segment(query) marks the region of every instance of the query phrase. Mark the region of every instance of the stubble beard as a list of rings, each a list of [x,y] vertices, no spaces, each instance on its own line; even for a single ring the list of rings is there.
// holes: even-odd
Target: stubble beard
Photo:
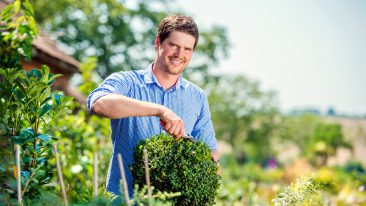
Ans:
[[[178,67],[174,67],[173,65],[169,65],[170,58],[169,60],[168,58],[168,62],[163,61],[159,61],[158,59],[157,64],[157,66],[161,68],[160,69],[167,73],[167,74],[172,75],[179,75],[183,72],[184,68],[184,63]]]
[[[178,75],[182,73],[183,69],[179,68],[175,68],[170,66],[166,64],[165,64],[163,68],[165,72],[171,75]]]

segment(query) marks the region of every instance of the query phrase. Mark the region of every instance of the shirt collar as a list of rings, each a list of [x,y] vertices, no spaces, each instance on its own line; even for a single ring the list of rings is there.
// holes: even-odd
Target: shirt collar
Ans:
[[[154,83],[161,87],[162,87],[158,81],[157,80],[154,74],[152,69],[153,67],[153,63],[151,63],[145,70],[144,75],[144,79],[146,84],[152,84]],[[187,81],[180,75],[175,85],[175,89],[181,88],[184,89],[187,83]]]

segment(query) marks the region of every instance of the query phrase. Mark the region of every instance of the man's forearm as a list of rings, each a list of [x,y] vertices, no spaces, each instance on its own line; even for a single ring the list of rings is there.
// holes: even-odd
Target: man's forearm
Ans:
[[[96,101],[94,103],[91,107],[91,109],[95,114],[109,118],[114,119],[129,117],[138,116],[160,116],[163,111],[163,107],[157,104],[133,99],[128,97],[116,94],[110,94],[100,98]]]

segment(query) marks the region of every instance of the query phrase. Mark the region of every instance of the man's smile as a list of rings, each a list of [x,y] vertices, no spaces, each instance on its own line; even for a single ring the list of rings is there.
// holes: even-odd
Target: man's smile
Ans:
[[[180,66],[183,62],[184,61],[179,58],[172,57],[168,59],[170,60],[170,62],[175,66]]]

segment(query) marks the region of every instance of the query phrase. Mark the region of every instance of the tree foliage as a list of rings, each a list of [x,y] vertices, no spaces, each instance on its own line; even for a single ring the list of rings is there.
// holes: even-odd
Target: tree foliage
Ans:
[[[240,161],[248,160],[259,161],[263,160],[273,155],[270,144],[273,131],[276,129],[276,120],[279,114],[277,109],[276,100],[273,92],[262,91],[258,83],[250,80],[242,76],[237,76],[223,75],[215,81],[211,81],[206,87],[209,95],[210,108],[217,137],[228,142],[233,146],[235,154]]]
[[[161,19],[170,13],[175,13],[180,12],[169,6],[175,1],[156,0],[150,1],[140,0],[136,1],[100,0],[83,0],[79,1],[73,0],[69,0],[53,1],[49,0],[39,1],[31,0],[36,10],[35,17],[38,23],[42,25],[46,31],[57,35],[57,39],[68,51],[73,56],[82,61],[87,57],[96,56],[98,61],[97,72],[103,79],[113,72],[124,70],[142,69],[152,62],[155,57],[154,47],[153,47],[157,26]],[[227,38],[226,30],[223,27],[216,26],[207,30],[201,30],[200,42],[196,50],[197,59],[193,64],[195,69],[195,73],[207,74],[211,66],[218,63],[220,59],[226,57],[229,44]],[[186,73],[189,75],[193,71],[188,69]]]
[[[322,122],[321,117],[310,114],[305,113],[305,114],[298,116],[289,116],[282,118],[281,122],[281,126],[278,132],[279,138],[284,142],[292,142],[298,147],[300,151],[300,155],[305,156],[309,153],[307,149],[312,135],[317,125]]]
[[[344,139],[344,136],[342,132],[342,128],[340,124],[330,123],[319,123],[316,127],[311,137],[308,147],[307,151],[309,152],[312,159],[317,165],[321,165],[323,166],[327,164],[328,157],[336,155],[336,150],[341,147],[352,149],[352,145]]]
[[[283,118],[281,122],[281,126],[279,129],[278,134],[280,138],[284,143],[285,141],[294,143],[298,148],[300,152],[300,155],[305,157],[316,166],[323,166],[327,164],[328,158],[335,155],[337,150],[342,147],[347,148],[352,150],[352,146],[350,142],[345,137],[342,130],[342,126],[338,123],[331,123],[327,122],[323,119],[321,117],[310,114],[304,114],[299,116],[288,116]]]
[[[26,60],[30,60],[32,50],[32,46],[31,44],[38,32],[35,21],[33,17],[33,9],[27,0],[24,1],[20,0],[15,0],[13,4],[9,4],[2,10],[0,18],[0,67],[5,68],[16,68],[21,66],[21,58],[25,58]]]

